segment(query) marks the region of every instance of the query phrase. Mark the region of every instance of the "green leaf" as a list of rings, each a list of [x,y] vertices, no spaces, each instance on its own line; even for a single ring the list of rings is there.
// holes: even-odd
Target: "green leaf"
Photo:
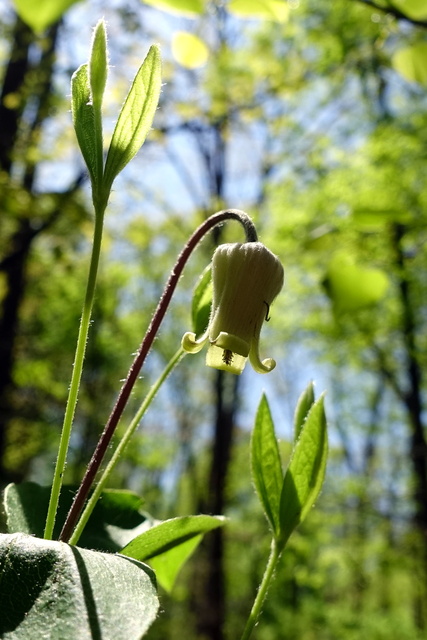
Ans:
[[[158,9],[173,13],[176,13],[190,17],[194,17],[203,13],[205,8],[205,0],[144,0],[144,3],[154,7]]]
[[[283,0],[231,0],[227,5],[227,9],[232,13],[242,18],[255,18],[267,20],[271,20],[283,23],[287,21],[289,16],[289,8],[288,3]]]
[[[299,440],[295,444],[290,463],[285,475],[280,500],[280,543],[283,548],[295,527],[304,520],[319,494],[323,483],[326,467],[328,446],[327,441],[327,426],[324,408],[324,396],[321,396],[318,401],[313,404],[304,423]]]
[[[133,540],[122,549],[121,553],[137,560],[146,561],[154,557],[162,554],[190,539],[224,525],[226,519],[220,516],[197,515],[199,516],[186,516],[170,519],[152,527]]]
[[[297,403],[294,415],[294,441],[297,442],[307,416],[311,408],[315,401],[314,390],[314,386],[312,382],[310,382],[304,391],[300,396]]]
[[[80,0],[13,0],[17,14],[21,17],[22,20],[36,32],[41,32],[54,23],[66,12],[64,11]]]
[[[172,590],[178,575],[182,567],[195,550],[201,541],[203,536],[198,535],[163,553],[148,560],[149,564],[155,572],[158,584],[169,594]]]
[[[389,2],[390,6],[400,10],[403,13],[410,18],[416,20],[423,20],[427,18],[427,5],[426,0],[392,0],[392,2]]]
[[[192,301],[192,324],[193,332],[197,335],[202,334],[208,326],[211,310],[213,289],[212,285],[211,266],[209,265],[203,272],[194,290]]]
[[[92,640],[96,638],[113,638],[117,640],[138,640],[144,636],[156,617],[159,605],[154,576],[149,568],[137,561],[114,554],[106,554],[75,547],[62,543],[43,540],[23,534],[0,535],[0,637],[12,640],[24,640],[39,638],[48,638],[52,640]]]
[[[104,551],[117,552],[140,533],[142,527],[147,527],[147,516],[141,512],[142,500],[138,495],[130,491],[106,490],[102,494],[86,527],[79,542],[79,546]],[[50,494],[50,488],[41,486],[31,482],[18,485],[14,484],[8,485],[4,491],[3,502],[8,533],[29,533],[43,538],[44,529]],[[61,528],[72,502],[76,487],[64,486],[62,493],[54,535],[58,536]]]
[[[205,43],[197,36],[191,33],[180,31],[174,34],[172,40],[172,54],[179,64],[187,68],[192,69],[202,66],[207,62],[209,55],[209,50]]]
[[[411,46],[399,49],[392,57],[392,64],[395,70],[399,72],[407,81],[418,83],[427,87],[427,42],[420,42]]]
[[[92,102],[95,109],[101,109],[103,96],[105,89],[107,80],[108,72],[107,34],[104,20],[100,20],[95,27],[92,41],[89,66],[89,77]]]
[[[139,69],[120,112],[113,134],[106,161],[104,176],[104,186],[109,191],[114,179],[139,150],[144,142],[152,123],[159,99],[161,86],[161,67],[160,52],[158,46],[152,45],[143,63]]]
[[[98,184],[100,176],[97,161],[97,140],[95,132],[95,114],[91,99],[90,87],[88,75],[88,64],[82,64],[73,75],[71,81],[71,90],[72,98],[71,102],[73,122],[78,143],[91,178],[92,184]]]
[[[328,294],[331,299],[336,313],[352,312],[379,302],[385,295],[389,284],[387,275],[379,269],[361,266],[355,263],[346,255],[338,254],[331,260],[323,283]]]
[[[267,399],[264,394],[260,402],[251,439],[251,465],[254,484],[266,516],[276,537],[280,531],[280,498],[283,481],[283,474],[277,440],[275,436],[274,427]]]
[[[185,562],[200,542],[202,535],[225,524],[225,518],[218,516],[197,515],[180,517],[168,520],[154,526],[144,532],[133,540],[121,550],[122,554],[141,561],[147,561],[155,569],[157,580],[166,590],[170,591],[180,570]]]

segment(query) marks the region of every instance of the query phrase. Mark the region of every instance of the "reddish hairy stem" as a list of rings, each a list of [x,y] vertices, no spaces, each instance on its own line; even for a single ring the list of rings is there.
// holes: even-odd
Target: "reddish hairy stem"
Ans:
[[[214,214],[201,224],[188,241],[178,258],[174,268],[171,273],[147,331],[118,396],[116,403],[105,426],[73,502],[58,540],[66,542],[70,539],[73,530],[81,513],[113,435],[147,355],[152,345],[184,267],[193,250],[205,234],[215,226],[227,220],[237,220],[244,226],[247,242],[257,241],[257,235],[254,225],[247,214],[237,209],[227,209]]]

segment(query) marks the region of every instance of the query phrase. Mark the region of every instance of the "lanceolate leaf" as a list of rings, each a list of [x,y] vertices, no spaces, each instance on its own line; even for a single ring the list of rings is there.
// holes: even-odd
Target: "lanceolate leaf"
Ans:
[[[83,63],[72,76],[71,84],[72,100],[71,102],[73,122],[79,146],[88,169],[93,184],[97,183],[97,145],[95,133],[95,117],[94,110],[91,100],[88,72],[88,65]]]
[[[104,175],[104,188],[109,191],[114,179],[139,150],[144,142],[152,123],[159,99],[161,86],[161,69],[160,52],[158,46],[152,45],[143,63],[137,73],[120,113],[114,130],[107,157]]]
[[[12,640],[23,640],[47,638],[54,640],[88,640],[113,638],[117,640],[140,640],[154,621],[159,606],[154,577],[150,569],[140,562],[114,554],[107,554],[79,548],[58,542],[49,541],[22,534],[0,535],[0,637]]]
[[[279,535],[280,527],[280,518],[279,514],[280,498],[283,481],[283,476],[278,445],[274,430],[274,426],[266,397],[263,395],[259,406],[251,439],[251,458],[252,472],[254,484],[266,516],[269,521],[275,535]]]
[[[326,469],[327,453],[327,426],[324,408],[324,399],[322,395],[317,402],[312,406],[304,423],[300,437],[294,448],[290,463],[285,475],[280,502],[280,543],[284,546],[295,527],[305,518],[318,496],[322,486]]]
[[[294,440],[296,443],[299,438],[303,425],[311,407],[315,401],[314,391],[314,387],[311,381],[299,398],[297,404],[294,415]]]
[[[107,36],[104,20],[100,20],[96,26],[94,32],[90,56],[89,73],[91,95],[92,101],[95,107],[101,109],[103,95],[105,90],[108,72]]]

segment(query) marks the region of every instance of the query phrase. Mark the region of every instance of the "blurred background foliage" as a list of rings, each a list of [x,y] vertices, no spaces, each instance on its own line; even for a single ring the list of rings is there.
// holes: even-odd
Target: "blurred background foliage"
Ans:
[[[155,0],[39,0],[0,0],[0,83],[0,478],[3,486],[11,481],[50,482],[74,352],[93,224],[88,185],[71,126],[68,86],[72,72],[86,59],[93,24],[103,15],[108,22],[111,69],[105,108],[107,132],[131,77],[153,41],[161,44],[164,63],[164,88],[154,127],[141,153],[117,180],[107,217],[104,250],[84,376],[67,471],[67,482],[78,482],[183,242],[204,217],[222,207],[242,207],[255,218],[262,240],[283,259],[287,287],[274,305],[262,342],[262,352],[278,361],[277,370],[261,379],[248,370],[240,379],[206,370],[202,356],[187,356],[159,395],[115,475],[115,486],[132,488],[144,497],[146,509],[158,518],[200,512],[223,513],[232,519],[226,529],[213,532],[184,570],[171,597],[162,595],[164,609],[149,637],[176,640],[226,640],[239,636],[268,554],[268,534],[251,485],[248,456],[249,435],[261,389],[267,389],[285,458],[289,454],[293,405],[309,379],[328,391],[331,449],[327,480],[320,501],[305,525],[293,535],[255,635],[261,640],[424,639],[427,626],[427,447],[426,443],[427,191],[427,5],[425,0]],[[191,292],[217,241],[241,241],[241,232],[231,224],[205,242],[191,261],[129,407],[128,419],[189,328]]]

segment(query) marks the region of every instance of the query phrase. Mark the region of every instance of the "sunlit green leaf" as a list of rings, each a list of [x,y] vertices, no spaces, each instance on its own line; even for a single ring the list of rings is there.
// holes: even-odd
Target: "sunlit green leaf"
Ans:
[[[283,0],[230,0],[226,8],[232,13],[243,18],[257,18],[276,21],[282,23],[287,21],[289,14],[289,8],[288,3]]]
[[[144,142],[147,135],[150,130],[159,99],[161,86],[161,68],[160,51],[157,45],[152,45],[143,63],[137,73],[120,113],[114,130],[107,157],[104,175],[104,182],[106,189],[110,188],[115,178],[126,165],[136,154]]]
[[[88,73],[88,64],[82,64],[73,75],[71,81],[71,88],[72,98],[71,102],[73,122],[78,143],[90,175],[93,184],[97,184],[97,182],[100,177],[97,165],[97,144],[95,132],[95,116],[93,106],[91,102],[90,87]]]
[[[289,465],[284,478],[280,501],[280,541],[283,546],[297,525],[304,520],[319,495],[323,483],[326,467],[328,446],[327,441],[327,426],[324,408],[324,399],[322,395],[311,408],[304,423],[299,439],[295,445]]]
[[[148,529],[134,539],[121,550],[122,554],[141,561],[147,561],[155,570],[158,581],[167,591],[171,590],[178,574],[183,565],[199,543],[204,534],[225,524],[225,518],[218,516],[197,515],[199,516],[185,516],[167,520]]]
[[[168,12],[182,14],[190,17],[200,15],[205,10],[205,0],[143,0],[144,3]]]
[[[65,11],[79,0],[13,0],[17,12],[21,19],[36,32],[41,32],[58,20],[62,16]]]
[[[140,640],[154,621],[159,606],[154,577],[150,569],[142,563],[114,554],[107,554],[70,546],[59,542],[48,541],[22,534],[0,535],[0,637],[21,640],[44,638],[67,640],[92,640],[96,638],[113,638],[117,640]]]
[[[427,5],[426,0],[393,0],[389,3],[392,8],[399,9],[403,13],[410,18],[416,20],[423,20],[427,18]]]
[[[199,515],[197,516],[187,516],[179,517],[164,521],[159,524],[152,527],[133,540],[121,550],[122,554],[142,561],[146,561],[154,557],[162,554],[190,539],[205,533],[211,530],[224,525],[225,518],[218,516]]]
[[[192,329],[195,334],[199,335],[203,333],[208,325],[211,310],[213,287],[212,289],[211,268],[209,265],[204,271],[193,293],[192,306]]]
[[[260,402],[251,439],[251,460],[252,474],[255,487],[265,513],[275,535],[279,535],[280,527],[280,498],[283,481],[283,476],[277,440],[275,435],[274,426],[267,399],[264,394]]]
[[[404,78],[410,82],[415,82],[427,86],[427,42],[420,42],[411,46],[399,49],[392,58],[392,62],[393,66]]]
[[[310,382],[304,391],[300,396],[297,403],[294,415],[294,437],[295,443],[299,437],[308,413],[315,401],[314,390],[314,386],[312,382]]]
[[[209,54],[209,50],[205,43],[198,37],[191,33],[181,31],[174,34],[172,41],[172,53],[178,63],[187,68],[192,69],[202,66],[207,62]]]
[[[91,49],[89,67],[89,81],[90,85],[92,102],[95,108],[101,108],[107,79],[108,71],[107,36],[104,20],[100,20],[96,26],[94,32]]]
[[[172,591],[174,584],[181,569],[200,543],[203,537],[202,534],[200,534],[163,553],[148,560],[149,564],[155,572],[157,581],[160,586],[168,592]]]
[[[330,262],[324,282],[325,289],[332,301],[335,312],[340,313],[354,311],[375,304],[383,298],[388,288],[388,276],[380,269],[361,266],[356,264],[346,255],[338,254]]]

